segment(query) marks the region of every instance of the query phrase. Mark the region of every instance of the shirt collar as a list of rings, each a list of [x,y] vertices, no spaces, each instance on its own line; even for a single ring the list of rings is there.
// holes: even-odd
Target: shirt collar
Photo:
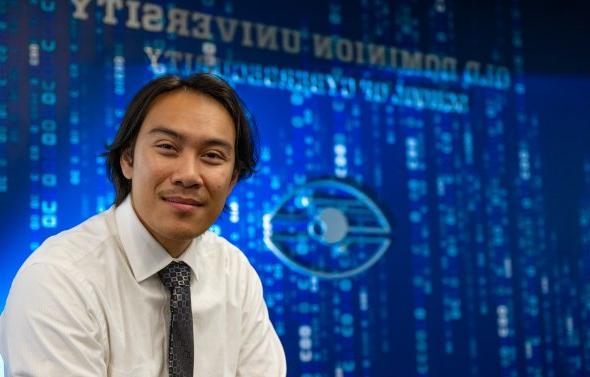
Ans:
[[[197,253],[201,239],[198,237],[193,240],[185,252],[178,258],[172,258],[161,244],[152,236],[139,219],[132,205],[131,195],[128,195],[120,205],[115,208],[115,216],[117,228],[124,252],[126,255],[136,281],[140,283],[151,276],[157,273],[173,261],[183,261],[191,268],[198,281],[197,266]]]

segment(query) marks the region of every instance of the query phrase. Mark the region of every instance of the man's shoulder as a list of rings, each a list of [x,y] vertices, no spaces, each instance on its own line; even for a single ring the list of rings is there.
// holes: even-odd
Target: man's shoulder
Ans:
[[[243,251],[237,246],[222,236],[209,230],[200,236],[201,240],[201,245],[205,248],[208,255],[220,257],[236,259],[242,262],[246,262],[248,261]]]
[[[31,254],[22,267],[25,268],[33,264],[56,264],[64,267],[79,263],[84,259],[96,257],[98,249],[105,247],[114,242],[116,234],[113,230],[113,225],[110,224],[112,215],[112,208],[91,217],[79,224],[73,227],[48,238]]]
[[[95,296],[91,292],[104,289],[106,278],[104,272],[106,265],[123,265],[119,253],[109,251],[116,251],[117,245],[117,234],[113,231],[112,218],[112,209],[103,212],[93,216],[72,228],[63,231],[45,240],[27,259],[20,268],[13,281],[9,297],[18,292],[36,292],[45,292],[46,287],[59,287],[54,295],[56,299],[63,298],[68,291],[73,297],[84,297],[84,301],[95,301]],[[78,296],[76,292],[84,292]]]
[[[223,260],[227,270],[233,270],[237,269],[242,270],[247,270],[250,272],[254,272],[250,261],[246,253],[237,246],[225,238],[211,231],[207,231],[202,236],[203,245],[206,250],[206,255],[210,258]]]

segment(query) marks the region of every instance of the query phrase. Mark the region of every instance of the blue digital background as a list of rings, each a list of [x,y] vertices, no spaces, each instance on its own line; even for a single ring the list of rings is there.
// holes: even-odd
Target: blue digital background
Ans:
[[[437,0],[419,5],[412,1],[306,1],[278,5],[271,2],[156,2],[169,9],[174,7],[298,30],[309,38],[314,33],[456,57],[460,65],[470,60],[509,68],[509,86],[499,79],[481,85],[462,76],[454,80],[438,79],[415,71],[315,58],[309,43],[298,55],[223,42],[218,35],[207,41],[125,27],[125,10],[117,10],[118,24],[104,24],[105,9],[90,1],[87,20],[75,18],[72,2],[0,1],[0,222],[4,247],[0,268],[0,309],[4,304],[13,276],[31,251],[47,237],[109,207],[113,196],[100,153],[113,136],[128,100],[143,83],[161,73],[188,73],[169,64],[152,66],[144,48],[181,51],[219,60],[209,65],[205,59],[190,67],[221,72],[237,89],[258,121],[262,150],[260,171],[254,178],[239,185],[229,200],[229,210],[213,228],[244,250],[262,278],[271,316],[286,349],[290,376],[590,376],[590,125],[588,120],[590,76],[577,73],[576,58],[562,53],[568,43],[581,46],[585,39],[561,40],[560,31],[540,22],[560,13],[546,10],[541,17],[527,6],[508,2],[480,5]],[[299,187],[322,177],[348,183],[369,195],[392,224],[392,245],[376,265],[352,278],[327,280],[293,271],[272,254],[263,240],[263,218]],[[389,103],[361,86],[361,80],[465,95],[469,106],[431,107],[413,98]],[[347,81],[333,91],[322,92],[312,81],[280,80],[266,67],[352,79],[358,86],[352,95]],[[550,46],[540,45],[548,28],[555,36]],[[353,252],[369,252],[370,245],[363,245]]]

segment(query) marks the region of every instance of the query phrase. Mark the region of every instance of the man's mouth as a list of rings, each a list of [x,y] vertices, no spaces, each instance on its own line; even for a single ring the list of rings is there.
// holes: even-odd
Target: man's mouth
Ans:
[[[204,202],[190,198],[188,198],[177,196],[164,196],[163,199],[168,202],[170,203],[183,205],[192,206],[196,207],[203,206]]]

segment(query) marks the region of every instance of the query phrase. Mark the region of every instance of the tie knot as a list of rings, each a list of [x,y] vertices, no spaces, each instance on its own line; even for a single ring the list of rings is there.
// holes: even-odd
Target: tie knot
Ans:
[[[189,266],[183,262],[175,262],[171,262],[171,263],[161,270],[158,274],[164,286],[171,290],[177,287],[182,286],[190,287],[190,283],[191,271]]]

